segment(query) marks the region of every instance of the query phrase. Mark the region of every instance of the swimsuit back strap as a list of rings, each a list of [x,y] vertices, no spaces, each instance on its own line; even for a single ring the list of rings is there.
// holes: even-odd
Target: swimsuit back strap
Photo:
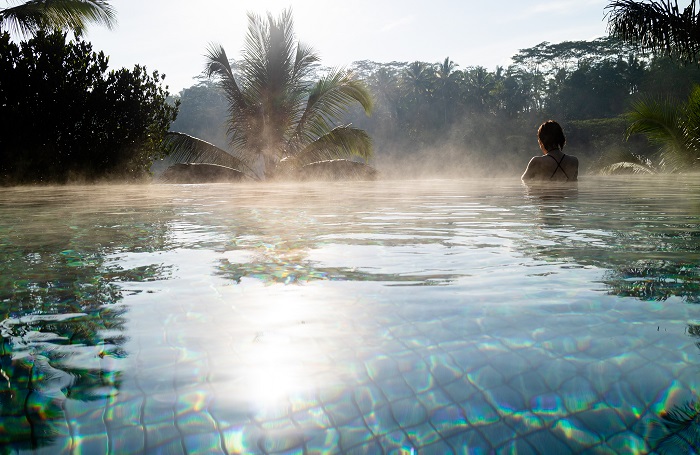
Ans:
[[[549,154],[545,156],[549,156],[553,159],[554,159],[557,164],[557,166],[554,171],[550,177],[550,181],[553,178],[557,171],[557,170],[561,169],[568,181],[569,177],[561,166],[561,163],[566,156],[564,153],[559,161],[557,161],[553,156]]]

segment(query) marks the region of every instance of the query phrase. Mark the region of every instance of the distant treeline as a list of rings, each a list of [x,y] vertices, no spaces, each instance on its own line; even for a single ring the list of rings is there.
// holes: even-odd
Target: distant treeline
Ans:
[[[644,153],[649,146],[641,136],[625,142],[626,114],[633,102],[643,96],[686,99],[694,83],[700,83],[700,70],[697,65],[684,66],[667,59],[640,54],[630,47],[612,38],[602,38],[597,40],[542,44],[521,51],[511,58],[514,64],[491,71],[479,66],[462,67],[448,58],[441,62],[401,62],[381,63],[362,61],[353,63],[352,68],[367,83],[375,97],[375,112],[369,119],[360,111],[348,113],[347,122],[366,130],[373,137],[376,153],[375,164],[386,176],[452,175],[497,176],[521,173],[530,156],[539,153],[535,136],[536,128],[542,121],[552,118],[562,122],[568,139],[567,153],[579,155],[583,172],[593,172],[625,151]],[[226,146],[226,100],[211,82],[205,80],[180,92],[180,111],[170,130],[188,133],[222,146]]]

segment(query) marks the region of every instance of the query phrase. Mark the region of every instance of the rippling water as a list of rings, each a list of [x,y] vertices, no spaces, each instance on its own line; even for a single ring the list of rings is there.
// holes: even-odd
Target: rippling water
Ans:
[[[0,191],[0,445],[11,450],[57,453],[579,453],[687,453],[698,441],[697,395],[700,376],[700,178],[691,176],[653,179],[587,178],[575,186],[527,187],[513,180],[330,183],[297,185],[181,185],[10,188]]]

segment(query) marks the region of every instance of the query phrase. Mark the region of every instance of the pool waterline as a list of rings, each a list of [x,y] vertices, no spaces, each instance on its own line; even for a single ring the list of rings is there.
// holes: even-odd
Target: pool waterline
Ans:
[[[593,179],[571,186],[543,189],[505,180],[408,182],[372,182],[258,186],[208,185],[7,189],[0,198],[3,268],[2,366],[12,391],[2,392],[5,431],[0,438],[18,449],[127,453],[171,450],[177,453],[379,453],[414,449],[419,453],[557,452],[651,450],[666,430],[656,424],[663,413],[694,399],[698,388],[698,315],[700,183],[688,177],[671,180]]]

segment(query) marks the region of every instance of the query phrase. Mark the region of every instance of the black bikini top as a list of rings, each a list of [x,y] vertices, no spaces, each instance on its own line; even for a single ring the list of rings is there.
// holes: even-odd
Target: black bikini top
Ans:
[[[550,181],[551,180],[559,169],[561,169],[567,179],[568,182],[569,178],[569,177],[561,166],[561,163],[566,156],[564,153],[559,161],[557,161],[553,156],[549,155],[552,159],[554,159],[557,164],[557,169],[556,167],[554,171],[550,177]]]

